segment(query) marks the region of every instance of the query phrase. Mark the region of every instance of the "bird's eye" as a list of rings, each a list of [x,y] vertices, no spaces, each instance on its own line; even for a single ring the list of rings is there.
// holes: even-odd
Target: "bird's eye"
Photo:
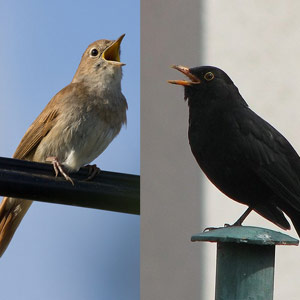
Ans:
[[[214,79],[214,74],[212,72],[208,72],[204,75],[204,79],[207,81],[210,81]]]
[[[92,57],[93,56],[97,56],[99,52],[96,48],[93,48],[90,53]]]

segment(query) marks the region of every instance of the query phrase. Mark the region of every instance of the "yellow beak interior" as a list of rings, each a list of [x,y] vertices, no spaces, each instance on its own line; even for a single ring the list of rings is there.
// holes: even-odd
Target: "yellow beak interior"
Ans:
[[[120,62],[120,45],[122,41],[123,37],[124,39],[125,34],[123,34],[109,47],[102,53],[102,58],[108,61]]]

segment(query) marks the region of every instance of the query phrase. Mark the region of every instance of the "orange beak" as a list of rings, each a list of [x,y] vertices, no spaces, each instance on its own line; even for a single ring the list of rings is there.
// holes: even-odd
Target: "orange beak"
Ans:
[[[190,73],[190,69],[187,67],[179,65],[172,65],[171,68],[178,70],[190,79],[190,81],[184,80],[168,80],[168,83],[185,86],[188,86],[201,83],[201,80],[194,75]]]

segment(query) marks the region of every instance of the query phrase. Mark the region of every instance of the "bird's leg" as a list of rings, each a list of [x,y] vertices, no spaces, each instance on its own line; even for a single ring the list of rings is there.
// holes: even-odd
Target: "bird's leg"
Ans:
[[[250,208],[249,206],[247,209],[237,221],[232,225],[230,226],[241,226],[243,222],[250,213],[252,210],[251,206]]]
[[[64,176],[64,177],[66,180],[71,182],[74,187],[74,183],[72,179],[67,175],[63,169],[61,164],[58,160],[57,157],[47,157],[46,160],[47,161],[51,162],[53,166],[55,173],[55,177],[57,177],[59,173]]]
[[[224,224],[224,227],[241,226],[243,222],[250,213],[253,210],[251,209],[253,208],[249,207],[247,209],[237,221],[232,225],[228,224]],[[211,231],[214,230],[219,228],[212,227],[208,227],[204,229],[204,232],[209,231]]]
[[[89,181],[93,179],[97,175],[101,172],[101,169],[97,167],[97,165],[96,164],[92,165],[87,165],[84,167],[88,169],[88,175],[89,175],[87,179],[85,180],[88,181]]]

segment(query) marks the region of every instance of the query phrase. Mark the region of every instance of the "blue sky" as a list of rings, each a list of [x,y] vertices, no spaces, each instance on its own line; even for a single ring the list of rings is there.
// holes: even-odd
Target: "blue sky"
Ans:
[[[133,0],[128,6],[128,1],[40,1],[36,0],[22,1],[0,1],[0,37],[2,42],[0,49],[0,156],[11,157],[23,135],[28,127],[54,95],[71,81],[79,63],[83,52],[90,43],[100,38],[115,39],[126,32],[122,45],[121,61],[124,62],[122,87],[129,104],[127,128],[123,128],[120,134],[95,162],[104,170],[135,174],[139,174],[139,128],[140,44],[139,1]],[[41,203],[35,202],[22,222],[5,254],[0,260],[0,277],[1,299],[41,299],[45,300],[76,299],[139,299],[139,217],[125,214]]]

